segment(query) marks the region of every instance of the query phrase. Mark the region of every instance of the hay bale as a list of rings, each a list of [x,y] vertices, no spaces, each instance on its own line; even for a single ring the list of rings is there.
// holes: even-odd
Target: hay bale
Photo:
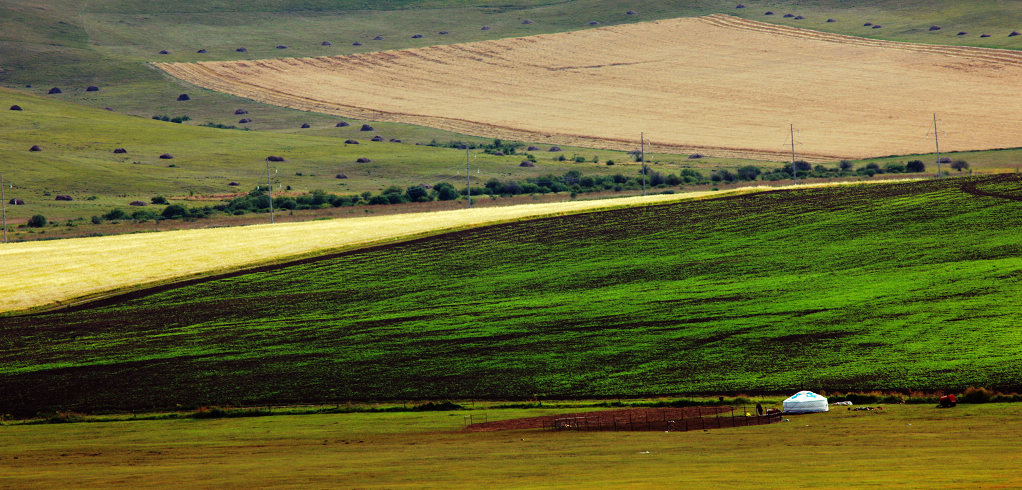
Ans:
[[[599,25],[601,23],[597,21],[591,21],[587,24],[591,26]]]
[[[769,16],[771,15],[774,15],[774,12],[772,11],[767,11],[763,14]]]
[[[10,106],[9,110],[16,111],[21,111],[23,110],[22,107],[16,104],[11,106]]]
[[[354,144],[356,145],[360,143],[356,140],[352,139],[347,139],[345,142],[345,144]]]
[[[738,9],[746,8],[747,7],[743,4],[740,3],[736,5],[735,8]]]
[[[956,34],[959,36],[963,36],[968,34],[968,33],[964,31],[960,31]]]
[[[322,41],[321,44],[321,46],[332,46],[332,43],[328,41]]]
[[[246,124],[251,122],[252,120],[248,118],[243,118],[238,121],[239,124]]]
[[[104,110],[113,112],[113,109],[109,107],[105,107]]]
[[[381,142],[384,141],[383,137],[378,135],[372,138],[371,141],[377,142]]]
[[[337,179],[347,179],[348,177],[347,175],[342,173],[338,173],[335,177]]]
[[[504,156],[506,155],[502,152],[498,151],[494,151],[493,153],[490,153],[494,156]]]
[[[396,143],[400,143],[403,141],[400,139],[391,138],[389,141],[389,142]]]
[[[58,195],[54,197],[56,201],[73,201],[73,198],[69,195]]]
[[[535,165],[532,161],[526,160],[521,161],[521,162],[519,166],[522,167],[535,167]]]
[[[637,15],[637,12],[633,10],[629,10],[624,13],[627,15]]]
[[[832,18],[830,18],[825,21],[828,23],[832,23],[836,22],[836,20]]]
[[[146,206],[146,204],[145,202],[136,200],[137,201],[131,201],[129,204],[129,206]]]
[[[783,15],[783,18],[790,18],[794,17],[794,14],[787,13]]]
[[[289,48],[285,45],[278,45],[274,48],[279,49],[286,49]]]
[[[227,184],[229,186],[240,186],[240,183],[232,181]]]
[[[410,37],[413,39],[419,39],[423,37],[423,35],[419,34],[415,34]]]
[[[240,47],[235,49],[235,51],[241,53],[247,53],[247,49],[244,47]]]
[[[300,128],[305,129],[311,128],[311,125],[308,123],[303,123],[300,127]]]
[[[873,24],[872,29],[877,29],[882,28],[882,25],[874,25]]]
[[[41,147],[37,146],[39,145],[34,145],[28,150],[31,152],[36,152],[41,151]]]
[[[185,93],[182,94],[181,94],[177,97],[177,101],[189,101],[190,99],[189,95]]]
[[[529,25],[535,23],[531,20],[529,19],[525,19],[521,21],[522,26],[523,25]]]
[[[1021,34],[1017,31],[1012,31],[1008,36],[1008,37],[1012,37],[1020,35]]]
[[[160,159],[173,159],[174,157],[174,156],[168,153],[164,153],[159,156]]]
[[[870,22],[867,22],[862,25],[868,27],[874,25]]]
[[[373,40],[378,41],[384,40],[384,37],[380,35],[378,35],[374,37]]]
[[[8,203],[8,204],[15,205],[25,205],[25,203],[22,199],[12,198]]]
[[[551,146],[548,150],[548,152],[559,152],[563,151],[560,147],[556,146]]]
[[[688,155],[688,158],[691,159],[700,159],[704,157],[702,154],[698,153],[695,153]]]
[[[200,49],[195,52],[199,54],[203,54],[207,53],[207,51],[206,49]]]
[[[371,159],[365,157],[361,157],[356,160],[356,163],[371,163]]]
[[[801,15],[798,15],[794,17],[794,20],[804,20],[805,18],[805,17]]]
[[[99,87],[97,86],[91,85],[86,88],[86,92],[95,92],[99,91]]]
[[[374,128],[371,126],[367,124],[363,124],[360,129],[360,131],[374,131]]]
[[[248,114],[248,111],[244,109],[239,109],[241,108],[235,110],[234,113],[236,115],[243,115]]]
[[[126,154],[127,152],[125,148],[117,148],[113,150],[114,155],[115,154]]]
[[[449,31],[443,30],[438,32],[439,35],[448,35],[449,33]]]
[[[987,34],[981,34],[981,36],[979,37],[984,38],[991,37],[991,35]]]
[[[62,92],[60,88],[56,87],[52,87],[48,92],[48,94],[61,94]]]
[[[362,43],[358,41],[356,41],[352,43],[352,46],[362,46]]]
[[[165,50],[160,50],[158,54],[162,55],[166,55],[169,54],[169,51]]]
[[[931,31],[937,31],[941,30],[941,26],[931,25],[928,30]]]
[[[953,160],[949,157],[942,157],[939,159],[939,163],[951,163],[952,161]]]
[[[351,125],[347,122],[343,121],[336,123],[335,127],[347,127]]]
[[[490,30],[491,28],[490,26],[486,25],[485,25],[481,27],[481,30],[486,31]]]
[[[271,155],[267,157],[266,158],[267,161],[276,162],[284,162],[285,160],[284,158],[280,156]]]
[[[531,146],[527,147],[526,151],[540,151],[540,148],[535,146]]]

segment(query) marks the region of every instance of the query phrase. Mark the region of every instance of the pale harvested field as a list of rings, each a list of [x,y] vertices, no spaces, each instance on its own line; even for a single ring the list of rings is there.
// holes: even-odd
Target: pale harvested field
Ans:
[[[655,143],[652,151],[699,152],[717,155],[784,158],[790,156],[788,123],[796,124],[797,155],[812,160],[933,152],[933,139],[927,136],[934,111],[940,120],[944,150],[971,150],[1022,146],[1022,53],[1004,50],[923,45],[871,40],[773,25],[718,14],[519,38],[335,57],[157,65],[168,73],[201,86],[273,104],[364,119],[414,123],[476,135],[561,144],[626,149],[637,148],[640,131]]]

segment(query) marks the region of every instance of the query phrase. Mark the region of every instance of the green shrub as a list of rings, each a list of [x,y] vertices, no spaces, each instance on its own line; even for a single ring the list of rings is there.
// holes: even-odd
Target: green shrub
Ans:
[[[47,222],[46,217],[40,214],[36,214],[29,219],[27,223],[28,226],[34,228],[40,228],[46,226]]]
[[[168,203],[167,199],[163,196],[155,196],[151,198],[151,203],[155,205],[164,205],[168,204]]]

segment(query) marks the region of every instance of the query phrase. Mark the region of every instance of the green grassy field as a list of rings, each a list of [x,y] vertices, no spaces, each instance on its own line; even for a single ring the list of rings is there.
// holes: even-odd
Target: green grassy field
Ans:
[[[531,431],[467,433],[460,429],[465,412],[315,415],[207,420],[172,420],[0,427],[0,485],[22,488],[137,486],[263,486],[418,487],[657,487],[710,484],[732,487],[879,487],[1016,486],[1022,484],[1018,474],[1017,420],[1022,414],[1020,404],[963,405],[946,411],[918,405],[889,405],[880,413],[837,410],[828,413],[788,417],[790,422],[762,426],[691,432],[602,432],[594,433]],[[556,413],[550,410],[488,410],[490,419]]]
[[[0,319],[0,385],[7,394],[0,409],[9,413],[61,408],[80,410],[168,407],[174,405],[287,403],[319,400],[574,397],[811,389],[959,389],[970,384],[1016,390],[1022,358],[1013,326],[1019,286],[1018,201],[975,194],[1017,195],[1020,183],[1013,175],[971,181],[965,179],[786,191],[587,214],[494,226],[342,255],[108,303],[79,311]]]

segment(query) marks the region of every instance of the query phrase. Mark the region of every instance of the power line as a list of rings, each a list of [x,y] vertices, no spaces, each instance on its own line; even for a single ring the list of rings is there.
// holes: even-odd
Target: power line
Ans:
[[[938,135],[943,132],[938,130],[936,114],[934,112],[933,117],[933,128],[932,133],[934,137],[936,153],[938,173],[937,174],[937,178],[942,178],[941,161],[939,147],[939,140]],[[929,136],[930,132],[926,135]]]

